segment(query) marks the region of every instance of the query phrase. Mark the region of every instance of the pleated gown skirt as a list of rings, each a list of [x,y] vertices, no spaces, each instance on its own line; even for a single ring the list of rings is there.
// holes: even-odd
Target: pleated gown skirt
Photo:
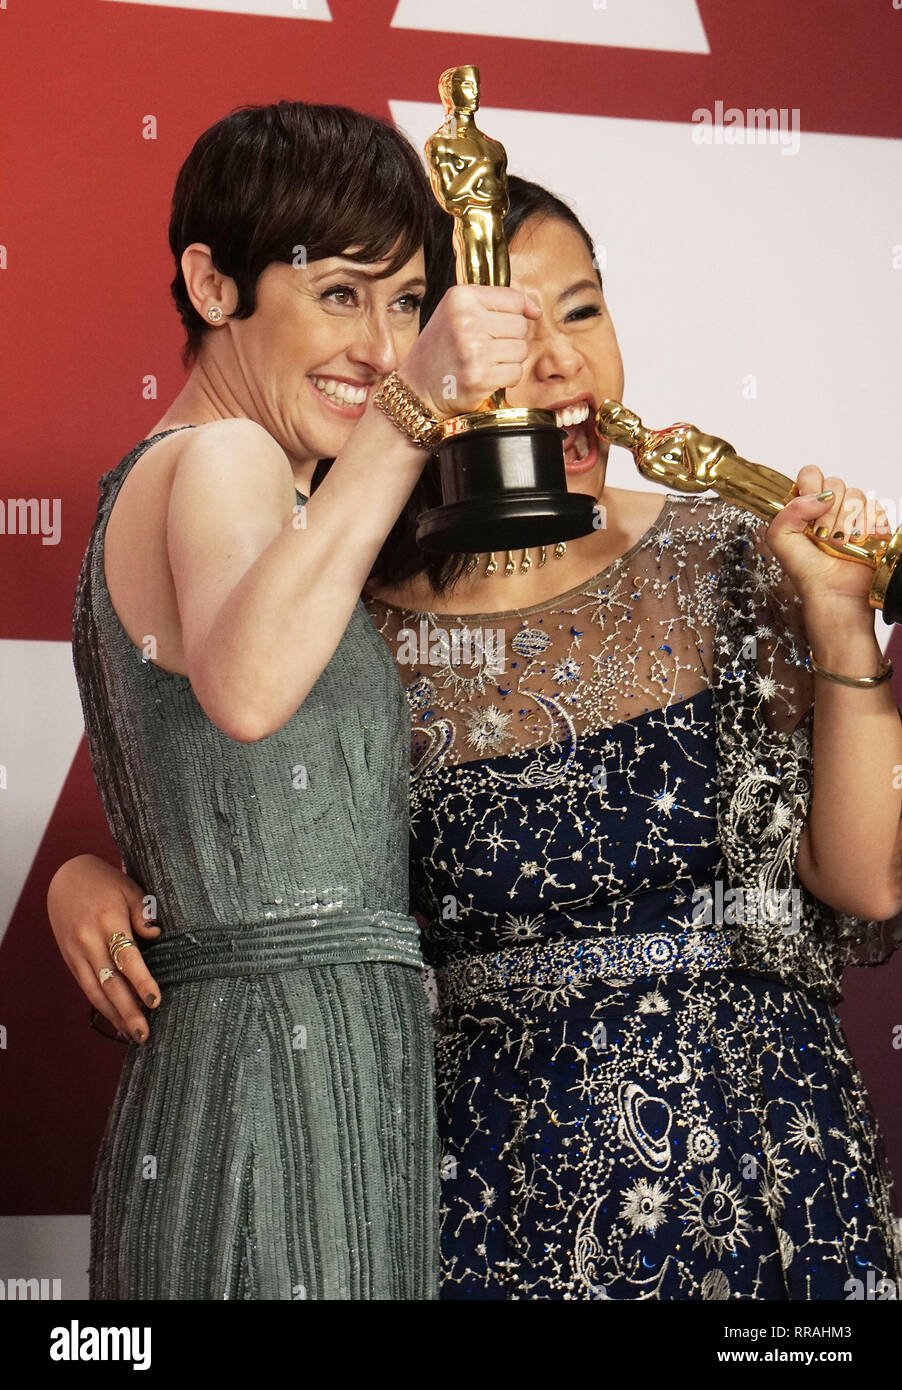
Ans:
[[[91,1299],[306,1300],[434,1300],[438,1291],[438,1155],[435,1134],[432,1027],[421,974],[409,965],[369,962],[311,966],[270,974],[190,981],[164,988],[161,1006],[149,1014],[150,1037],[143,1045],[131,1042],[96,1164],[92,1188],[90,1294]]]

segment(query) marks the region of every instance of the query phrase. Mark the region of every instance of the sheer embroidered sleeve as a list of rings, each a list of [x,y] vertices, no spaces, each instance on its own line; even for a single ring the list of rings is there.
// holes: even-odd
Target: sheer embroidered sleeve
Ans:
[[[721,607],[718,614],[716,699],[721,775],[721,834],[731,871],[742,881],[758,884],[781,903],[782,922],[762,922],[744,930],[740,944],[748,961],[775,967],[838,998],[844,966],[881,964],[902,942],[902,917],[881,923],[837,912],[813,896],[795,875],[795,864],[811,798],[814,681],[806,665],[809,650],[801,602],[789,579],[764,540],[767,523],[725,503],[716,504],[732,536],[727,542],[720,574]],[[793,911],[785,912],[787,892]]]

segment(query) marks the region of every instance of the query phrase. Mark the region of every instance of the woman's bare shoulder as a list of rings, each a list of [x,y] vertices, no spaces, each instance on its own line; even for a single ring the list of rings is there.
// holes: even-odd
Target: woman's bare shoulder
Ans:
[[[175,485],[183,492],[195,479],[198,485],[251,486],[274,489],[294,502],[293,475],[290,462],[278,442],[259,424],[242,416],[199,423],[190,428],[165,423],[165,419],[144,439],[153,441],[131,468],[113,507],[111,536],[115,535],[125,516],[136,506],[139,511],[157,498],[166,506]]]
[[[245,506],[257,499],[261,501],[270,493],[275,497],[284,497],[289,505],[295,501],[294,476],[290,460],[278,441],[255,421],[242,417],[217,420],[170,437],[182,443],[174,456],[173,482],[174,494],[193,505],[199,491],[209,488],[222,489],[223,504],[232,492]]]
[[[226,444],[239,448],[247,447],[279,454],[286,457],[279,443],[262,425],[247,417],[235,416],[200,422],[180,421],[168,422],[165,416],[143,439],[155,441],[146,453],[179,455],[189,450],[195,454],[221,448]]]

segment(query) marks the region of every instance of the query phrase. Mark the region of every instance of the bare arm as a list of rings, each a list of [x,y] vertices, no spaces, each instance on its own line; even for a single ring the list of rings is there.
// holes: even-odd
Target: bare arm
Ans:
[[[189,677],[199,702],[213,722],[232,738],[248,743],[278,730],[301,704],[335,651],[380,547],[420,474],[426,455],[371,404],[309,504],[304,528],[294,524],[294,486],[290,464],[279,446],[258,426],[247,420],[224,420],[188,440],[173,483],[168,522],[169,559],[176,589]],[[491,389],[517,384],[526,352],[527,320],[540,312],[522,292],[508,287],[463,286],[450,290],[401,369],[405,380],[435,415],[441,415],[442,383],[450,371],[456,381],[454,411],[475,408]]]
[[[171,494],[167,537],[170,563],[176,589],[189,677],[198,700],[212,721],[231,737],[244,742],[259,739],[281,727],[303,701],[335,651],[380,546],[416,480],[426,456],[371,405],[339,462],[307,505],[303,528],[297,524],[293,475],[287,457],[262,428],[246,420],[223,421],[191,438],[179,463]]]
[[[902,910],[902,722],[888,681],[870,688],[852,688],[815,674],[813,714],[812,793],[796,864],[799,878],[814,895],[837,910],[869,920],[889,920]],[[829,534],[851,529],[855,506],[864,506],[864,494],[809,464],[797,474],[801,495],[790,502],[768,528],[767,539],[801,599],[805,631],[815,662],[834,673],[855,677],[875,675],[881,655],[867,598],[872,572],[858,563],[825,555],[802,532],[807,522],[826,526]],[[811,493],[832,490],[832,498],[819,502]],[[889,531],[885,516],[878,512],[878,529]]]
[[[887,920],[902,910],[902,821],[902,721],[888,681],[869,689],[850,688],[816,676],[813,722],[813,783],[809,814],[800,845],[796,868],[803,883],[819,898],[841,911],[869,919]],[[808,622],[809,635],[816,662],[830,670],[847,675],[867,675],[876,671],[881,654],[872,623],[856,627],[827,623],[822,630]]]

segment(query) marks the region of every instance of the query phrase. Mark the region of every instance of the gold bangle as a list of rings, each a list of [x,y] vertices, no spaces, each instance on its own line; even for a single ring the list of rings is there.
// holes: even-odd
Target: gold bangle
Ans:
[[[822,667],[814,660],[813,654],[809,648],[808,666],[816,673],[828,679],[848,686],[860,688],[869,688],[880,684],[889,678],[893,672],[893,663],[881,657],[880,668],[875,676],[865,677],[849,677],[828,670]]]
[[[382,410],[397,428],[421,448],[432,452],[442,437],[443,422],[428,413],[423,403],[399,376],[396,372],[392,372],[383,383],[373,398],[374,404]]]

